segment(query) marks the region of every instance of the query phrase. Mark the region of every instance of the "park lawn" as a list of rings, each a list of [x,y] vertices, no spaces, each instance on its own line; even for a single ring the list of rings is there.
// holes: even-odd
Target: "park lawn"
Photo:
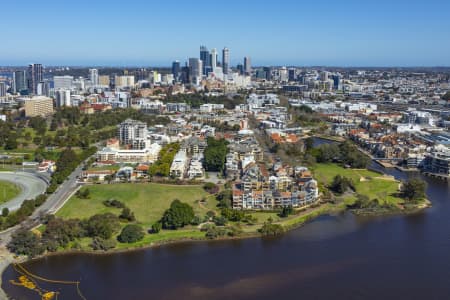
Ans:
[[[17,185],[13,183],[6,181],[0,181],[0,204],[4,203],[14,198],[20,194],[21,190],[21,188]]]
[[[76,218],[83,219],[88,218],[95,214],[110,212],[118,215],[121,213],[121,209],[106,207],[102,202],[108,199],[115,199],[122,202],[134,212],[137,222],[148,228],[155,222],[161,218],[165,210],[169,208],[171,203],[174,199],[178,199],[189,204],[193,207],[196,214],[203,216],[209,210],[216,207],[217,203],[214,197],[209,197],[207,202],[211,204],[207,207],[199,205],[199,200],[208,195],[201,186],[187,186],[167,185],[150,183],[140,184],[122,183],[124,184],[106,184],[83,187],[83,189],[89,188],[90,192],[90,199],[80,199],[74,195],[57,213],[57,216],[65,218]]]
[[[185,239],[185,240],[196,239],[205,239],[205,232],[195,229],[179,229],[177,230],[163,230],[156,234],[146,234],[142,240],[134,243],[122,243],[118,242],[115,249],[121,250],[122,249],[131,249],[138,248],[151,245],[155,243],[161,243]]]
[[[252,212],[251,215],[257,219],[257,224],[262,224],[267,221],[268,221],[269,218],[272,218],[273,222],[276,222],[280,220],[281,218],[279,217],[277,212],[268,212],[260,211],[262,212],[255,211],[257,212]]]
[[[355,185],[356,193],[367,196],[370,199],[377,199],[380,204],[386,203],[391,204],[402,204],[404,200],[394,195],[398,192],[399,182],[396,180],[390,180],[385,178],[380,174],[369,170],[344,168],[336,164],[328,163],[319,163],[314,166],[313,170],[315,178],[326,185],[330,184],[336,175],[340,175],[352,179]],[[357,198],[353,195],[344,195],[344,201],[350,204]],[[361,181],[361,177],[366,180]]]

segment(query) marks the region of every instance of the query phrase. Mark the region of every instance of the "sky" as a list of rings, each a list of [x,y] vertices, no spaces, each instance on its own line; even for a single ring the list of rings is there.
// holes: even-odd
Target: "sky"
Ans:
[[[173,60],[185,61],[190,57],[198,57],[200,44],[220,51],[225,46],[229,48],[232,65],[242,62],[244,56],[250,56],[254,65],[339,66],[450,66],[450,0],[409,1],[403,0],[278,0],[274,1],[262,0],[157,0],[73,0],[15,0],[2,1],[0,23],[3,41],[0,45],[0,65],[25,65],[31,63],[41,63],[45,65],[148,66],[169,66]]]

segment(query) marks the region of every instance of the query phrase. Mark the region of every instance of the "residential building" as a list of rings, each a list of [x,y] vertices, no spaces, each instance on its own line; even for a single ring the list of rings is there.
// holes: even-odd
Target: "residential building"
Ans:
[[[100,82],[99,83],[99,78],[98,69],[89,69],[89,72],[91,84],[93,86],[98,86]]]
[[[127,119],[118,126],[118,134],[119,140],[122,145],[127,145],[134,149],[144,149],[146,146],[147,137],[148,131],[146,123],[134,120]]]
[[[24,105],[25,109],[25,113],[26,117],[43,116],[47,116],[52,114],[53,112],[53,101],[51,98],[43,96],[36,96],[34,97],[25,99]]]

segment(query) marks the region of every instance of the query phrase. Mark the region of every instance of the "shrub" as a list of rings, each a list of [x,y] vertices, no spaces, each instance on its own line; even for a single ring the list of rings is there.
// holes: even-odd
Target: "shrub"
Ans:
[[[160,232],[162,228],[162,224],[159,222],[157,222],[153,224],[151,228],[151,232],[154,233],[158,233]]]
[[[118,237],[118,240],[123,243],[133,243],[142,240],[144,236],[144,232],[141,226],[134,224],[129,224],[131,225],[126,225],[122,230],[122,231]]]
[[[93,250],[98,250],[107,251],[116,247],[116,241],[112,239],[104,239],[100,237],[94,237],[92,242],[90,246],[91,246]]]

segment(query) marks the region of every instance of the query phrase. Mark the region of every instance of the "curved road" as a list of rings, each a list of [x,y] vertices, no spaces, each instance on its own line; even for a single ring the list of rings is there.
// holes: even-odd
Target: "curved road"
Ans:
[[[39,177],[30,173],[24,172],[0,172],[0,181],[7,181],[19,185],[21,188],[21,193],[17,196],[11,200],[0,205],[0,211],[5,207],[12,211],[19,209],[23,201],[26,200],[33,199],[37,196],[44,193],[46,191],[47,185],[45,181]]]

